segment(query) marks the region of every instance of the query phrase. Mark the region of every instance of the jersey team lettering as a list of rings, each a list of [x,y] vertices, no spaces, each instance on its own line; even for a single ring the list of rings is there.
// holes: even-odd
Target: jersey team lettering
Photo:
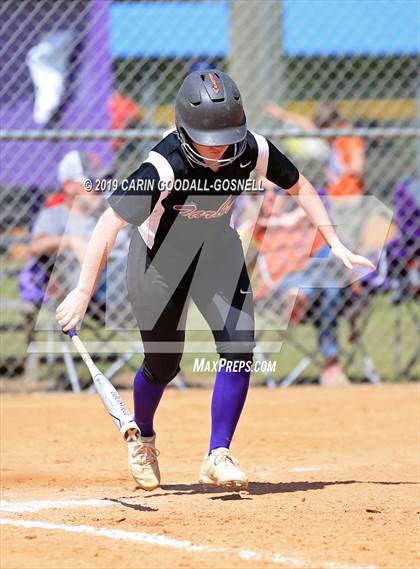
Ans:
[[[174,210],[179,212],[179,214],[189,219],[198,219],[202,218],[207,219],[213,219],[227,214],[230,210],[234,202],[234,200],[230,195],[220,206],[217,210],[199,210],[196,204],[174,205],[173,208]]]

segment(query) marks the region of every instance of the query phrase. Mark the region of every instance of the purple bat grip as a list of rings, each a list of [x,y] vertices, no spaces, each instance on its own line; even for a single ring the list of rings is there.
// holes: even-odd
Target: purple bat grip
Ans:
[[[77,336],[77,334],[76,330],[72,329],[69,330],[64,332],[66,334],[71,338],[75,336]]]

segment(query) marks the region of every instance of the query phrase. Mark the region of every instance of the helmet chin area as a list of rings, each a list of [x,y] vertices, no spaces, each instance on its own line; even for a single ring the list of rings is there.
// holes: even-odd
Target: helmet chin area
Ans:
[[[246,138],[239,142],[233,145],[233,155],[227,158],[220,158],[216,159],[212,158],[208,158],[202,155],[193,147],[192,142],[182,130],[177,130],[179,140],[181,144],[181,148],[190,164],[192,165],[196,164],[203,167],[210,167],[214,165],[221,167],[231,164],[242,155],[246,147]]]

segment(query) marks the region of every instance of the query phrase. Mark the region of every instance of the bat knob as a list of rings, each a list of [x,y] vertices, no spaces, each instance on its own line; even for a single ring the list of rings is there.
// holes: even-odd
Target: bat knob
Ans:
[[[77,331],[75,329],[71,329],[67,331],[62,331],[66,334],[71,338],[74,338],[72,337],[77,336]]]
[[[124,440],[128,443],[129,442],[134,442],[140,438],[140,431],[136,424],[135,426],[127,426],[123,433]]]

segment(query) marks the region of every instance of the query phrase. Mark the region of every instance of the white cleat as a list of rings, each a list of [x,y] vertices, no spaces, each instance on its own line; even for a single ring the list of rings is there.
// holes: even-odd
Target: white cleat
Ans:
[[[140,488],[149,491],[156,489],[160,484],[160,472],[157,458],[159,453],[155,446],[156,434],[152,437],[140,437],[137,441],[128,443],[128,461],[130,473]]]
[[[230,450],[226,448],[221,447],[212,451],[209,456],[205,456],[201,467],[199,483],[210,486],[222,487],[230,490],[237,491],[246,490],[249,482],[247,477],[243,471],[238,467],[239,462],[230,454]]]

